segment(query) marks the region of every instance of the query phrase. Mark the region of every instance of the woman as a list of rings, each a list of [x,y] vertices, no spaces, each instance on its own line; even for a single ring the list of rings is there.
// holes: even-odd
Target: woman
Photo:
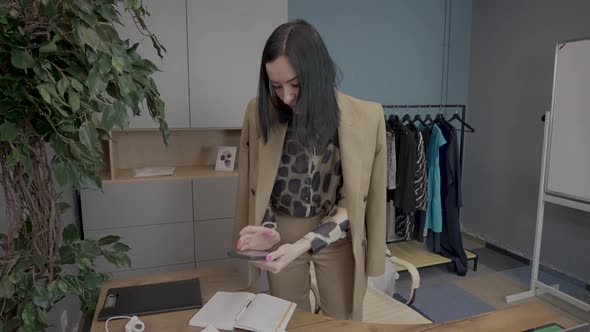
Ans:
[[[320,35],[310,24],[301,19],[280,25],[268,39],[263,50],[260,72],[258,97],[251,100],[247,107],[240,141],[238,194],[234,233],[234,242],[238,250],[274,250],[266,257],[267,261],[250,265],[250,282],[257,280],[261,269],[267,270],[271,294],[296,303],[300,309],[310,310],[309,296],[310,288],[309,264],[313,261],[323,313],[336,318],[360,320],[368,276],[379,276],[385,271],[386,149],[384,116],[381,105],[356,99],[336,91],[336,68]]]

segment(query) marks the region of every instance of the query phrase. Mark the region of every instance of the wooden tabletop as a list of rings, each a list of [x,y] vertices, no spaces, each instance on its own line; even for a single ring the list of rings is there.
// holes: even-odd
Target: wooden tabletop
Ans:
[[[575,326],[575,322],[538,300],[532,300],[524,303],[461,320],[434,324],[408,325],[387,325],[338,320],[298,310],[297,309],[286,329],[291,332],[311,331],[326,332],[338,331],[397,332],[440,331],[523,331],[531,328],[553,323],[557,323],[565,327]],[[109,288],[137,285],[186,279],[196,277],[200,278],[203,300],[206,301],[218,291],[255,291],[249,288],[233,266],[220,266],[179,272],[156,274],[150,276],[108,281],[102,288],[91,330],[93,332],[105,332],[104,322],[97,322],[98,312],[102,307],[106,293]],[[201,328],[191,327],[187,324],[198,309],[187,310],[153,315],[145,315],[140,317],[146,326],[146,331],[201,331]],[[123,319],[109,322],[109,331],[123,331],[127,320]]]

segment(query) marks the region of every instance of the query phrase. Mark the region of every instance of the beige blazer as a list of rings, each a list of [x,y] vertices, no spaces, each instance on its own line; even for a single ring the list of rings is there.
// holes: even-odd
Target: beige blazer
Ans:
[[[353,311],[360,313],[366,289],[368,276],[375,277],[384,273],[385,263],[386,184],[387,162],[386,134],[383,110],[380,104],[360,100],[338,92],[337,97],[341,115],[341,122],[338,133],[344,182],[343,188],[348,210],[355,263],[355,285],[353,301]],[[264,145],[258,131],[257,110],[257,98],[253,98],[248,104],[241,134],[239,153],[239,174],[233,243],[235,247],[239,231],[248,225],[260,225],[270,198],[282,152],[287,125],[282,125],[271,132],[268,143]],[[254,283],[260,275],[260,270],[250,264],[250,284]]]

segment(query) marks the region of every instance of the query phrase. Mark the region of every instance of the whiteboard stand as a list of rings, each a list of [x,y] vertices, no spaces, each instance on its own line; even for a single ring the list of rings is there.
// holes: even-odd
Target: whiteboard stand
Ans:
[[[543,222],[545,205],[547,202],[590,212],[590,205],[549,195],[545,191],[545,186],[549,133],[551,121],[551,112],[545,112],[544,138],[543,142],[542,163],[537,213],[532,270],[530,286],[529,290],[521,293],[510,295],[505,298],[507,303],[512,303],[534,297],[543,294],[548,293],[580,309],[590,312],[590,304],[584,302],[561,291],[557,287],[548,285],[541,282],[538,279],[540,259]]]

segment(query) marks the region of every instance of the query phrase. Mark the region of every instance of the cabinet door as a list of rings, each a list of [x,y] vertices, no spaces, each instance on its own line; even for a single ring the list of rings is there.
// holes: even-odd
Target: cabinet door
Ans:
[[[190,68],[191,127],[224,128],[241,127],[245,108],[248,101],[257,94],[257,88],[262,50],[267,39],[274,29],[287,20],[287,0],[250,0],[246,1],[224,0],[187,0],[188,18],[188,40]]]
[[[83,190],[81,194],[81,203],[84,231],[112,228],[116,228],[167,223],[187,222],[192,220],[192,195],[191,180],[156,180],[152,181],[127,182],[123,183],[103,183],[103,192],[90,190]]]
[[[105,229],[85,232],[85,237],[96,239],[109,235],[116,235],[121,237],[121,241],[132,248],[128,253],[132,263],[131,270],[181,264],[194,264],[194,247],[193,224],[192,222],[181,223],[134,227],[111,229]],[[101,259],[96,262],[97,270],[104,272],[112,272],[117,270],[115,266]]]
[[[189,116],[187,45],[186,22],[186,0],[142,0],[150,14],[146,19],[146,24],[168,51],[164,55],[164,59],[160,59],[152,45],[151,39],[138,31],[129,13],[125,12],[121,8],[123,28],[118,25],[121,36],[140,43],[138,51],[142,56],[152,61],[161,71],[154,74],[154,80],[165,103],[166,119],[170,128],[185,128],[190,127]],[[150,116],[147,108],[144,104],[141,110],[141,117],[132,117],[130,125],[133,128],[155,128],[157,125]]]
[[[195,222],[195,255],[197,264],[202,261],[207,261],[228,258],[227,253],[232,248],[233,219],[222,219],[220,220],[212,220]]]
[[[206,220],[228,218],[233,218],[235,212],[237,189],[237,176],[230,177],[210,178],[193,180],[194,204],[194,220]]]

